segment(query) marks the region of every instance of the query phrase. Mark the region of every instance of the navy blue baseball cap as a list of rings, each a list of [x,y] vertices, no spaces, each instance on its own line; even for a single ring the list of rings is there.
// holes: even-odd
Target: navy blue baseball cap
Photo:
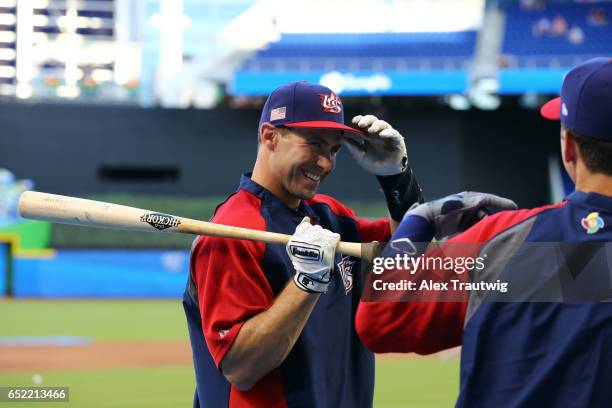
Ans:
[[[364,133],[360,130],[344,125],[344,110],[340,98],[330,89],[324,86],[310,83],[306,81],[287,83],[275,89],[269,96],[263,108],[259,124],[259,130],[262,124],[268,122],[275,126],[282,126],[300,128],[311,128],[338,129],[363,137]]]
[[[560,97],[552,100],[543,105],[540,111],[543,117],[553,120],[559,120],[568,129],[582,136],[608,141],[612,141],[612,58],[595,58],[578,65],[568,72],[564,79]]]

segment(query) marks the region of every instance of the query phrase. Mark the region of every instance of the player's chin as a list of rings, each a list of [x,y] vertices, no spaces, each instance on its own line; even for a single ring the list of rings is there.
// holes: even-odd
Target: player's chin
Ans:
[[[300,197],[300,199],[304,200],[308,200],[314,197],[315,194],[316,196],[316,188],[314,189],[310,189],[302,188],[296,195]]]
[[[293,190],[293,194],[303,200],[307,200],[312,198],[316,193],[318,188],[318,186],[306,185],[301,184],[296,186]]]
[[[303,175],[299,177],[294,186],[298,196],[302,199],[309,199],[313,197],[316,193],[319,186],[320,186],[321,180],[315,181]]]

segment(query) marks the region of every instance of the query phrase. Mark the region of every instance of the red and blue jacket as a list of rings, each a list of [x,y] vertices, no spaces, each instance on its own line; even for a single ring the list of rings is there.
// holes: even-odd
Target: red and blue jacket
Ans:
[[[354,318],[362,290],[360,259],[336,253],[333,277],[328,292],[320,297],[295,345],[283,363],[247,391],[241,391],[230,384],[219,370],[219,366],[245,321],[269,308],[275,298],[291,279],[295,273],[284,246],[259,242],[202,236],[195,241],[192,250],[189,278],[183,301],[192,346],[197,386],[193,407],[306,407],[310,408],[367,407],[372,405],[374,380],[374,357],[357,336],[354,324]],[[356,218],[352,211],[331,197],[319,195],[301,203],[298,209],[292,209],[263,187],[244,174],[239,190],[218,207],[211,222],[292,235],[304,216],[310,216],[311,222],[340,234],[343,241],[365,242],[390,238],[389,220],[370,221]]]
[[[609,406],[612,399],[612,325],[612,238],[612,197],[594,193],[576,192],[559,204],[534,209],[502,212],[488,217],[448,242],[477,244],[477,254],[489,254],[483,280],[507,282],[514,295],[495,293],[470,293],[460,302],[361,302],[356,318],[357,331],[366,345],[375,352],[412,352],[427,354],[462,344],[460,383],[457,407],[598,407]],[[401,238],[403,233],[401,225],[391,239]]]

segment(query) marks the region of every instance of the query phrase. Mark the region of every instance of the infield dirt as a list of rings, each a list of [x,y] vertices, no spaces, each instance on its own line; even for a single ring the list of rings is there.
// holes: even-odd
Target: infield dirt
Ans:
[[[192,365],[192,359],[191,349],[187,341],[149,341],[145,342],[131,341],[104,341],[85,345],[49,346],[0,346],[0,372],[8,372],[61,369],[92,369],[182,365]]]

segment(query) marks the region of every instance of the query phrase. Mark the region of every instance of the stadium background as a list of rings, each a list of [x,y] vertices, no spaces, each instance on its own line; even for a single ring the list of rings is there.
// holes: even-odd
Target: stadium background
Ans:
[[[612,2],[600,1],[371,0],[367,1],[181,0],[0,0],[0,181],[0,354],[0,386],[71,386],[71,406],[142,407],[188,406],[194,383],[180,296],[186,282],[190,237],[85,229],[17,219],[15,212],[16,196],[25,189],[87,197],[208,220],[218,202],[235,189],[241,172],[251,169],[255,155],[258,116],[266,94],[284,82],[303,79],[323,83],[342,95],[347,119],[358,113],[373,113],[390,121],[406,138],[411,162],[428,199],[467,189],[502,194],[527,207],[558,200],[570,187],[558,165],[558,125],[541,120],[536,109],[559,90],[564,73],[574,64],[595,56],[610,56]],[[452,405],[457,392],[458,366],[456,351],[431,357],[395,356],[378,359],[375,405],[379,407],[442,407]],[[342,153],[335,171],[322,188],[352,206],[361,217],[384,216],[385,210],[376,182]]]

